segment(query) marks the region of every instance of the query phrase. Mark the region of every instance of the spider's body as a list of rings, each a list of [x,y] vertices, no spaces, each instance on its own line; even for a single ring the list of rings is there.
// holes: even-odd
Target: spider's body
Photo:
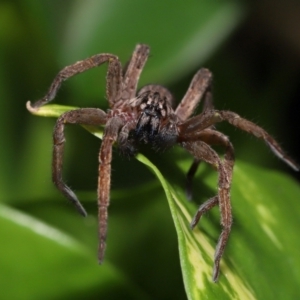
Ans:
[[[30,101],[27,106],[29,110],[33,110],[51,101],[55,96],[62,82],[75,75],[102,64],[108,62],[106,93],[110,108],[107,113],[97,108],[84,108],[66,112],[59,117],[55,126],[53,137],[54,146],[53,150],[52,177],[56,186],[76,207],[81,214],[85,216],[86,212],[71,189],[62,181],[62,165],[65,139],[64,134],[64,124],[76,124],[104,126],[104,134],[99,156],[98,206],[99,228],[99,263],[103,260],[105,251],[107,227],[107,210],[109,203],[112,147],[115,142],[123,154],[130,156],[137,154],[140,143],[148,144],[157,150],[164,150],[177,143],[193,155],[194,161],[187,175],[188,183],[187,194],[191,196],[191,181],[201,160],[213,166],[219,174],[217,195],[200,206],[190,225],[194,228],[204,213],[216,205],[220,206],[222,232],[217,245],[214,260],[213,282],[218,280],[220,261],[223,254],[229,235],[232,223],[232,218],[230,200],[230,187],[234,162],[234,154],[233,147],[227,136],[216,130],[213,125],[219,122],[225,121],[264,140],[274,153],[295,170],[299,171],[298,165],[285,154],[278,144],[266,131],[249,121],[230,111],[218,111],[213,108],[211,91],[212,73],[206,69],[200,69],[195,75],[186,94],[174,111],[173,106],[173,97],[167,89],[158,85],[148,85],[144,87],[137,93],[137,86],[140,74],[145,64],[149,54],[149,46],[140,44],[135,49],[127,67],[123,69],[117,56],[110,54],[97,54],[87,59],[66,67],[58,73],[45,97],[30,106]],[[213,149],[212,145],[220,145],[224,147],[225,153],[223,161]],[[191,117],[202,98],[204,102],[204,108],[201,114]]]
[[[150,144],[154,149],[166,149],[175,144],[177,140],[178,133],[176,125],[178,120],[172,107],[172,96],[168,90],[161,86],[155,85],[148,85],[141,89],[135,98],[124,101],[121,100],[120,107],[122,108],[118,110],[119,117],[123,117],[124,125],[120,132],[118,139],[118,146],[123,154],[132,155],[136,154],[140,143]]]

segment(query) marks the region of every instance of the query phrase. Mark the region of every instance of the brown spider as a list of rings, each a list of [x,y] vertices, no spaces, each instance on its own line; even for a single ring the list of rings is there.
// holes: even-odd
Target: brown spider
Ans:
[[[194,161],[188,173],[188,195],[191,195],[191,181],[201,160],[213,166],[218,172],[218,193],[199,207],[191,223],[191,229],[196,226],[203,214],[218,204],[220,208],[222,231],[217,244],[214,258],[213,281],[217,281],[219,274],[220,262],[230,233],[232,222],[232,216],[230,200],[230,188],[234,163],[234,149],[227,136],[213,128],[214,123],[225,121],[264,140],[274,153],[294,170],[299,172],[299,166],[285,154],[276,141],[263,129],[251,122],[230,111],[213,110],[211,89],[212,75],[209,70],[202,68],[195,75],[184,97],[175,110],[172,109],[173,98],[170,92],[161,85],[147,85],[137,92],[138,81],[149,54],[149,46],[138,43],[127,66],[123,68],[117,56],[108,53],[98,54],[69,66],[60,71],[54,80],[46,96],[33,104],[27,103],[28,110],[34,110],[51,101],[55,96],[62,82],[75,75],[108,62],[106,93],[110,108],[107,113],[97,108],[82,108],[66,112],[59,117],[54,128],[53,144],[52,178],[56,186],[75,206],[82,216],[87,216],[86,212],[74,193],[62,180],[62,169],[65,138],[64,133],[65,124],[104,125],[104,133],[99,155],[98,201],[99,239],[98,259],[101,264],[103,260],[106,244],[108,210],[110,191],[112,147],[116,142],[121,152],[127,155],[132,156],[136,154],[140,143],[148,143],[154,148],[160,150],[168,148],[177,143],[193,155]],[[223,160],[219,158],[218,154],[210,147],[214,145],[222,145],[225,149],[225,154]],[[203,97],[204,109],[201,114],[191,117]]]

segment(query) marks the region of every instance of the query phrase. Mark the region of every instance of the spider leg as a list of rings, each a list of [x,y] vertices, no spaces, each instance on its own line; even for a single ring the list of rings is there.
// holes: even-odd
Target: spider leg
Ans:
[[[54,79],[46,95],[41,99],[32,104],[32,108],[37,108],[42,106],[48,103],[54,99],[61,85],[61,83],[69,78],[92,68],[97,67],[106,62],[109,62],[108,73],[109,80],[107,84],[107,94],[109,101],[111,105],[114,103],[114,99],[110,99],[119,94],[120,90],[120,84],[122,81],[122,68],[120,63],[118,57],[112,54],[106,53],[101,54],[97,54],[86,59],[75,63],[66,67],[60,71]]]
[[[186,191],[187,199],[190,200],[192,199],[192,182],[201,161],[196,159],[195,158],[186,176]],[[214,108],[213,104],[212,95],[211,91],[207,91],[205,95],[203,107],[203,111],[210,110],[211,110]],[[213,126],[210,127],[213,128]]]
[[[108,100],[110,108],[112,108],[113,107],[115,103],[119,101],[122,93],[122,80],[123,82],[122,67],[120,61],[117,59],[109,59],[108,70],[107,69],[106,82],[106,96]]]
[[[198,223],[203,215],[208,211],[215,206],[219,204],[219,200],[218,196],[215,196],[211,198],[204,203],[200,205],[195,215],[192,220],[190,225],[191,229],[195,229],[194,228]]]
[[[181,121],[187,120],[192,114],[195,110],[201,99],[204,95],[205,103],[205,108],[212,108],[212,95],[211,91],[212,77],[212,73],[208,69],[202,68],[195,74],[189,87],[184,97],[177,107],[175,113]]]
[[[222,133],[214,129],[210,128],[209,128],[200,132],[198,136],[199,139],[209,145],[216,145],[223,146],[225,149],[225,153],[223,161],[223,164],[226,169],[228,178],[231,183],[233,170],[235,160],[234,149],[232,143],[230,142],[228,137]]]
[[[191,118],[184,122],[179,125],[178,124],[179,137],[179,141],[190,140],[197,140],[197,135],[198,137],[199,133],[206,129],[223,120],[221,116],[218,111],[212,110],[205,110],[205,111],[198,115]]]
[[[123,88],[122,95],[122,100],[125,100],[134,98],[136,94],[137,85],[139,80],[140,75],[145,64],[148,58],[150,49],[148,45],[142,44],[138,44],[135,48],[131,58],[128,63],[126,68],[124,70]]]
[[[124,124],[122,120],[118,117],[114,117],[109,119],[106,125],[104,134],[99,154],[99,167],[98,190],[98,223],[99,221],[98,230],[99,239],[98,258],[100,265],[103,261],[106,245],[107,226],[108,212],[107,210],[109,205],[110,197],[111,168],[112,154],[112,149],[113,143],[117,140],[120,129]]]
[[[213,281],[216,282],[218,278],[219,274],[220,265],[220,261],[225,249],[227,243],[231,228],[232,222],[232,217],[230,199],[230,189],[231,177],[228,173],[224,165],[221,161],[217,154],[210,146],[205,143],[201,141],[189,141],[187,142],[182,142],[181,145],[186,149],[197,159],[202,160],[210,164],[216,168],[219,174],[218,185],[218,196],[214,197],[203,204],[201,211],[205,212],[214,206],[218,203],[220,208],[222,231],[218,241],[216,249],[214,258]],[[195,222],[190,225],[193,226],[197,222],[196,215],[193,221]],[[199,213],[199,218],[201,216]]]
[[[53,136],[53,148],[52,171],[52,179],[57,188],[67,197],[75,206],[81,215],[86,216],[87,214],[85,210],[77,198],[74,192],[64,183],[62,178],[63,158],[65,139],[64,130],[65,124],[73,124],[96,125],[101,125],[105,124],[106,120],[106,115],[103,111],[99,109],[89,108],[84,108],[82,109],[72,110],[61,115],[58,119],[55,126]]]
[[[192,182],[198,168],[201,161],[202,160],[196,159],[195,158],[187,173],[186,178],[186,195],[188,200],[192,200]]]
[[[200,140],[204,142],[209,145],[219,145],[225,147],[225,152],[223,164],[227,171],[228,176],[230,181],[231,181],[233,170],[235,158],[234,153],[234,149],[227,136],[222,133],[215,130],[211,128],[208,128],[203,130],[195,136],[195,140]],[[187,176],[187,195],[191,197],[187,199],[191,199],[192,193],[192,180],[194,176],[199,165],[200,161],[195,159],[189,170]]]
[[[212,129],[205,129],[199,134],[198,139],[204,142],[209,145],[220,145],[225,147],[225,153],[223,161],[224,168],[225,168],[229,183],[232,181],[232,177],[235,158],[234,155],[234,149],[227,136],[222,133]],[[194,228],[197,224],[202,216],[206,212],[214,206],[218,204],[218,196],[215,196],[204,203],[200,206],[193,219],[191,223],[191,228]]]
[[[265,141],[275,155],[296,171],[299,171],[300,169],[299,165],[286,155],[283,150],[272,136],[271,136],[263,129],[257,125],[252,122],[240,117],[239,115],[235,113],[230,111],[226,111],[210,110],[211,111],[206,111],[199,115],[194,117],[179,125],[178,128],[180,135],[179,141],[195,139],[196,136],[199,135],[202,130],[209,127],[214,124],[218,122],[226,121],[234,126],[251,134]]]
[[[282,149],[273,137],[269,135],[266,131],[257,125],[241,117],[237,114],[233,112],[229,111],[215,111],[221,115],[222,121],[226,121],[234,126],[251,134],[258,138],[263,139],[270,148],[275,155],[296,171],[299,171],[299,165],[286,155]]]

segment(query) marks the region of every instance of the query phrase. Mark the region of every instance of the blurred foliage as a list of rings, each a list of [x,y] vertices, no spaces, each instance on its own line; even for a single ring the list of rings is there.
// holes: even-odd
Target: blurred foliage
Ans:
[[[100,141],[80,128],[70,126],[67,131],[68,140],[65,158],[65,177],[78,194],[91,215],[83,221],[54,188],[51,181],[51,134],[55,119],[34,117],[26,111],[25,104],[28,99],[34,101],[43,96],[55,75],[62,67],[96,53],[109,52],[116,54],[125,63],[137,42],[148,43],[151,47],[151,56],[142,75],[141,83],[161,83],[169,87],[178,102],[184,93],[194,73],[202,66],[210,67],[214,74],[214,98],[216,107],[235,111],[264,127],[280,141],[295,157],[299,150],[299,105],[300,49],[299,45],[300,7],[295,1],[211,1],[118,1],[114,0],[60,1],[1,1],[0,2],[0,75],[1,116],[0,181],[0,234],[3,238],[0,263],[0,282],[3,299],[32,299],[49,298],[54,299],[85,298],[126,299],[184,299],[185,292],[178,257],[177,237],[164,193],[154,176],[136,160],[129,161],[114,154],[107,254],[104,266],[97,266],[96,211],[97,157]],[[252,235],[257,222],[245,214],[252,206],[246,207],[233,200],[233,212],[237,217],[234,236],[229,242],[224,261],[247,282],[258,299],[282,298],[287,287],[296,299],[299,279],[295,254],[290,247],[298,248],[294,243],[298,219],[296,214],[299,192],[293,183],[285,177],[237,163],[232,196],[239,199],[244,194],[261,200],[270,199],[276,204],[273,209],[283,225],[279,237],[283,238],[283,231],[287,230],[280,256],[277,252],[270,258],[281,261],[280,268],[288,270],[292,279],[287,283],[289,275],[284,272],[276,274],[276,265],[262,261],[271,254],[262,248],[264,235]],[[107,108],[104,91],[105,81],[105,67],[77,76],[64,84],[55,102],[59,104],[86,107]],[[231,137],[238,158],[265,167],[282,167],[261,142],[222,123],[219,128]],[[184,185],[184,170],[188,168],[190,157],[178,148],[161,155],[145,149],[145,154],[175,186]],[[200,177],[210,178],[210,172],[202,168],[202,173],[197,175],[196,200],[198,204],[214,193],[215,178],[201,182]],[[255,187],[258,183],[277,187],[279,183],[291,193],[269,198],[269,194],[253,193],[251,187],[260,191],[264,186]],[[211,218],[202,221],[211,246],[218,236],[217,215],[211,214]],[[278,281],[260,275],[257,281],[251,276],[259,274],[261,265],[270,273],[278,275]],[[246,263],[243,255],[247,238],[252,245],[253,252]],[[225,274],[220,276],[220,285],[224,286]],[[197,205],[188,204],[192,213]],[[283,290],[278,282],[285,278]],[[206,286],[214,285],[207,279]]]

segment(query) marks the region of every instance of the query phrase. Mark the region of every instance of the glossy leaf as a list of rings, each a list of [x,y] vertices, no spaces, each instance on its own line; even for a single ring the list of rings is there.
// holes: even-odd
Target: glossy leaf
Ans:
[[[69,297],[76,298],[88,298],[91,291],[97,291],[97,295],[104,298],[111,297],[111,299],[120,297],[140,299],[148,299],[147,295],[131,282],[122,273],[107,262],[100,268],[95,262],[94,255],[78,241],[61,231],[33,217],[4,205],[0,205],[0,235],[6,242],[1,244],[1,250],[6,256],[1,255],[0,264],[1,269],[0,280],[2,288],[1,295],[2,299],[23,299],[27,298],[34,299],[49,298],[49,299]]]

